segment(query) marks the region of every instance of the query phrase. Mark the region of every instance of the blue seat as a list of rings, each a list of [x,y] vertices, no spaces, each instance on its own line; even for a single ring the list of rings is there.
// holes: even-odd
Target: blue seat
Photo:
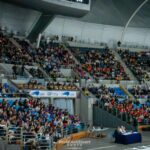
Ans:
[[[9,87],[8,83],[4,83],[3,86],[5,88],[9,88]]]
[[[0,99],[0,103],[2,103],[2,101],[4,100]]]
[[[10,107],[12,107],[14,102],[13,100],[8,100],[7,102]]]
[[[137,107],[137,105],[135,104],[133,104],[133,109],[136,109]]]
[[[117,95],[125,97],[126,95],[120,88],[116,87],[114,88],[109,88],[114,90],[114,95]]]
[[[16,90],[12,87],[9,88],[10,92],[10,93],[14,93],[15,91]]]

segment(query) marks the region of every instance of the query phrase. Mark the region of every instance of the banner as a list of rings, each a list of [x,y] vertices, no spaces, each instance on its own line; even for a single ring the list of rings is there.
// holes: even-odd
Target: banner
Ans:
[[[38,98],[40,98],[44,97],[42,98],[46,97],[61,98],[76,98],[77,96],[77,92],[75,91],[47,91],[35,90],[31,90],[29,93],[30,96]]]

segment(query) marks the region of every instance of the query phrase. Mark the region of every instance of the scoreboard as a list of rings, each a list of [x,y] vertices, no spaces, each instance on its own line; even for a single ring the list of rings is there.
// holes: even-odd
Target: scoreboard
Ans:
[[[80,3],[89,4],[89,0],[66,0],[69,1],[76,2]]]

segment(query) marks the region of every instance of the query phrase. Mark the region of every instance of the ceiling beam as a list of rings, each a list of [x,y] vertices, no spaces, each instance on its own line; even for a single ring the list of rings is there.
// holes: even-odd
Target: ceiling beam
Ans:
[[[123,30],[121,37],[121,43],[123,43],[124,37],[127,29],[130,23],[134,17],[140,10],[148,1],[149,0],[144,0],[140,5],[133,13],[128,20]]]

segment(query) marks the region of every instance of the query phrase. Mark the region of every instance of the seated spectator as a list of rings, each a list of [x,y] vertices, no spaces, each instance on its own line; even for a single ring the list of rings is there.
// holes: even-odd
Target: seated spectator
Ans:
[[[74,85],[70,83],[66,84],[68,83],[60,83],[48,82],[47,85],[47,89],[52,90],[77,90],[77,87]]]
[[[74,54],[80,62],[82,66],[82,69],[86,71],[92,76],[96,79],[111,80],[118,80],[116,81],[125,80],[129,80],[129,78],[127,74],[126,74],[124,69],[121,65],[120,62],[117,61],[115,57],[112,53],[108,48],[100,52],[100,50],[84,50],[75,48],[71,48]],[[76,68],[79,69],[79,68],[80,67]],[[81,72],[80,70],[79,72]]]
[[[18,128],[22,127],[23,134],[23,138],[26,143],[30,143],[32,141],[34,142],[36,138],[36,135],[39,140],[44,138],[45,140],[49,138],[52,134],[57,140],[63,136],[62,132],[64,128],[71,128],[71,130],[76,129],[78,130],[78,127],[80,123],[78,116],[70,115],[66,110],[58,109],[51,105],[46,106],[44,103],[39,100],[35,99],[24,99],[23,101],[15,100],[17,101],[12,101],[12,105],[8,105],[8,101],[5,101],[1,102],[0,113],[0,125],[3,127],[8,126],[12,126],[12,124],[15,128],[16,129],[20,129]],[[9,135],[9,139],[11,143],[13,141],[18,138],[16,137],[18,132],[19,135],[20,130],[15,130],[11,129]]]
[[[16,85],[21,89],[40,89],[38,90],[42,89],[40,90],[44,89],[42,90],[46,89],[46,87],[40,83],[37,82],[37,80],[31,79],[28,83],[18,84]]]
[[[13,43],[10,42],[8,37],[4,35],[1,32],[0,35],[0,49],[3,51],[2,56],[2,60],[6,63],[16,64],[16,65],[21,63],[24,62],[30,62],[32,61],[30,57],[28,55],[26,50],[24,49],[20,49],[14,46]]]
[[[132,96],[133,94],[135,98],[138,99],[144,99],[148,100],[150,97],[150,89],[148,87],[140,85],[136,86],[134,86],[128,89],[129,91],[130,93],[131,91]]]
[[[149,56],[150,56],[149,52],[134,52],[127,50],[119,50],[118,52],[125,62],[126,64],[130,69],[139,81],[141,82],[145,81],[150,80],[150,75],[149,77],[148,73],[150,70],[150,61]]]
[[[148,117],[150,112],[150,107],[147,102],[145,104],[141,104],[138,100],[134,101],[132,101],[123,96],[122,99],[124,99],[120,101],[118,96],[111,93],[112,92],[114,91],[110,90],[104,86],[102,86],[98,88],[93,87],[89,87],[89,91],[95,95],[99,100],[97,101],[97,105],[101,107],[102,107],[109,112],[115,114],[116,116],[116,111],[118,112],[118,116],[120,116],[123,120],[134,124],[135,120],[140,124],[146,124],[150,123],[150,118]]]
[[[47,43],[44,41],[43,40],[40,44],[40,48],[36,49],[31,48],[29,43],[27,41],[23,40],[22,41],[18,39],[17,40],[22,47],[26,50],[31,57],[33,61],[34,62],[39,63],[44,70],[53,78],[62,76],[62,75],[59,70],[62,66],[63,67],[65,68],[74,66],[74,62],[75,63],[72,57],[68,52],[68,51],[64,49],[65,48],[58,43],[55,43],[51,42]]]
[[[35,78],[43,78],[44,77],[42,72],[39,68],[35,69],[36,68],[29,68],[31,69],[27,69],[31,75]]]

